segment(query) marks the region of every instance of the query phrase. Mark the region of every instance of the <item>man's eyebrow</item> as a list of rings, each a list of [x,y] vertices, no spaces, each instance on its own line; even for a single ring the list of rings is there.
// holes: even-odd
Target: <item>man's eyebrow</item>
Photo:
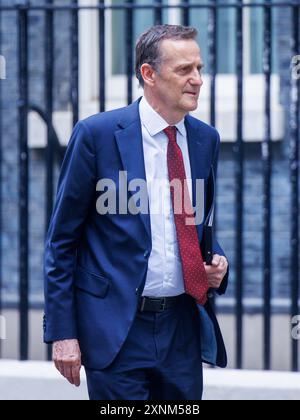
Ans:
[[[193,63],[184,63],[179,65],[175,68],[178,69],[190,67],[194,66],[193,65]],[[197,67],[201,69],[204,67],[204,63],[200,63]]]

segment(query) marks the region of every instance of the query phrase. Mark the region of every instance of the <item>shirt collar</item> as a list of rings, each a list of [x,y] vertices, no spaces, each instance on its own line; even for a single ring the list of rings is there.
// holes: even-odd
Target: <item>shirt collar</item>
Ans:
[[[141,122],[145,127],[150,135],[152,137],[162,131],[170,125],[153,109],[144,96],[143,96],[140,102],[139,107],[140,116]],[[184,122],[184,118],[176,124],[176,127],[182,136],[186,136],[186,131]]]

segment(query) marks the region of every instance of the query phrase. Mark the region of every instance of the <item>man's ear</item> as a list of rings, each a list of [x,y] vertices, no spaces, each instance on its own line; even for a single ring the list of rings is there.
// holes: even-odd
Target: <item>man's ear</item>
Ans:
[[[147,63],[144,63],[141,67],[140,71],[144,81],[144,84],[149,86],[152,87],[154,86],[155,82],[155,71],[151,65]]]

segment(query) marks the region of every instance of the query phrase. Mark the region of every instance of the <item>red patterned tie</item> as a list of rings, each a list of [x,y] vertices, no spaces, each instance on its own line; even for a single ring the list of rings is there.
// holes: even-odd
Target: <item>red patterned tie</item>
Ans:
[[[176,188],[170,187],[178,242],[182,265],[183,275],[186,293],[195,298],[200,305],[204,305],[207,300],[207,292],[209,288],[207,276],[204,265],[198,238],[196,226],[190,197],[187,185],[183,158],[181,150],[176,141],[176,126],[168,127],[164,131],[169,139],[167,154],[167,159],[170,183],[175,180]],[[181,194],[178,194],[177,186],[180,185],[181,190]],[[174,188],[177,192],[174,194]],[[187,219],[190,222],[187,224]]]

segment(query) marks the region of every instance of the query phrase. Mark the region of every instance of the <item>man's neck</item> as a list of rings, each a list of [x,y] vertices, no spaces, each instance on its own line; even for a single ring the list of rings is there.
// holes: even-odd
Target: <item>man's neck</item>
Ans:
[[[147,101],[152,108],[171,126],[173,126],[180,122],[185,116],[187,114],[185,114],[181,112],[168,112],[163,105],[159,103],[159,101],[155,99],[152,95],[146,92],[144,92],[144,96]]]

